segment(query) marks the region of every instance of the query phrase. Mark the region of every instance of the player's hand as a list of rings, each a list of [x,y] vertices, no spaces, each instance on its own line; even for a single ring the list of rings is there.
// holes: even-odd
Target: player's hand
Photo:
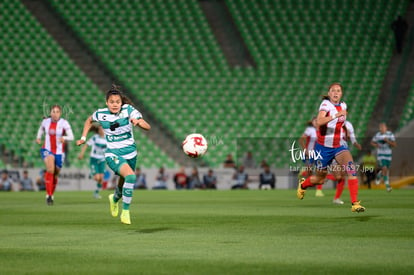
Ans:
[[[41,144],[41,140],[40,139],[36,139],[36,142],[37,144]]]
[[[135,126],[139,126],[141,129],[148,130],[152,127],[146,122],[146,121],[141,118],[139,119],[133,119],[135,118],[131,119],[130,122]]]
[[[83,155],[81,154],[79,154],[78,157],[79,160],[82,160],[83,159]]]
[[[362,150],[362,146],[358,143],[355,143],[354,145],[358,150]]]
[[[130,120],[133,125],[133,126],[137,126],[139,123],[138,124],[139,120],[137,119],[132,119]]]
[[[345,110],[341,110],[337,113],[337,117],[344,116],[348,115],[347,114],[347,111]]]
[[[85,141],[81,139],[80,139],[76,141],[76,145],[79,146],[85,143]]]

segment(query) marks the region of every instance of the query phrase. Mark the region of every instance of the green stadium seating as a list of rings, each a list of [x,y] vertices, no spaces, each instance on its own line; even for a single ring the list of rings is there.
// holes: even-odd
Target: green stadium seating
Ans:
[[[71,60],[29,12],[19,0],[10,0],[0,2],[0,12],[2,27],[0,53],[1,62],[0,79],[2,86],[2,95],[4,100],[0,104],[0,118],[2,122],[2,127],[0,127],[1,141],[8,150],[13,150],[18,156],[23,156],[26,162],[31,163],[38,167],[44,166],[40,158],[39,150],[40,146],[35,143],[36,134],[42,118],[48,115],[48,108],[53,104],[60,104],[63,108],[63,117],[69,120],[73,129],[75,137],[79,137],[86,117],[99,107],[103,107],[102,94],[99,90]],[[158,167],[163,164],[169,167],[175,166],[174,161],[167,157],[163,152],[144,136],[137,133],[138,141],[143,144],[141,151],[143,156],[153,156],[152,159],[145,157],[144,163],[149,167]],[[89,163],[76,159],[80,149],[72,143],[69,158],[72,165],[76,167],[85,167]]]
[[[197,1],[179,0],[175,1],[153,0],[131,1],[66,1],[50,0],[50,2],[68,23],[102,60],[173,133],[178,139],[193,131],[199,131],[210,139],[219,138],[224,143],[216,144],[212,143],[205,158],[212,166],[218,166],[228,153],[239,154],[248,149],[237,146],[237,139],[250,138],[253,144],[261,138],[299,137],[304,129],[304,123],[315,114],[320,102],[319,95],[325,92],[327,86],[334,81],[343,82],[345,89],[344,99],[350,107],[349,120],[354,123],[357,135],[363,136],[378,95],[392,52],[393,38],[388,25],[397,14],[404,14],[409,1],[368,0],[298,1],[247,0],[225,1],[256,63],[258,68],[229,68]],[[282,142],[269,150],[268,146],[257,144],[254,156],[259,160],[265,158],[274,166],[285,166],[288,153]]]
[[[407,99],[404,107],[402,116],[400,121],[399,128],[401,128],[408,124],[410,121],[414,119],[414,82],[413,82]]]

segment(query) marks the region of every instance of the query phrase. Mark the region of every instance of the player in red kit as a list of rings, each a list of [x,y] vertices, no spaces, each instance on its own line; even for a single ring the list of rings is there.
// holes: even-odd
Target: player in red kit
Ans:
[[[46,201],[48,205],[53,205],[54,199],[54,193],[58,180],[58,175],[63,164],[65,155],[64,152],[64,143],[67,141],[72,141],[74,137],[71,127],[68,121],[62,118],[61,119],[62,109],[59,105],[53,105],[50,110],[50,117],[44,119],[42,122],[37,134],[36,142],[41,145],[41,139],[44,133],[45,137],[44,142],[40,151],[41,156],[46,166],[46,173],[45,171],[44,176],[46,191]]]
[[[334,159],[347,175],[348,179],[348,186],[352,205],[351,212],[363,212],[365,209],[358,200],[358,184],[357,173],[352,156],[348,148],[341,144],[341,140],[343,136],[343,125],[346,120],[347,110],[347,106],[345,102],[341,101],[343,90],[342,85],[338,83],[334,83],[329,86],[328,95],[324,96],[320,106],[316,121],[317,127],[317,141],[315,147],[315,151],[320,153],[320,157],[315,159],[316,173],[305,180],[300,179],[297,190],[297,198],[303,199],[307,188],[324,183],[327,173],[328,168]]]

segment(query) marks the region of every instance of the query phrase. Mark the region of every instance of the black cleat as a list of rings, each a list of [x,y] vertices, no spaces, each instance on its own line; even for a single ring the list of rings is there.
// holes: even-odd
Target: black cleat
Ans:
[[[53,204],[53,200],[52,196],[48,196],[46,200],[47,205],[52,206]]]

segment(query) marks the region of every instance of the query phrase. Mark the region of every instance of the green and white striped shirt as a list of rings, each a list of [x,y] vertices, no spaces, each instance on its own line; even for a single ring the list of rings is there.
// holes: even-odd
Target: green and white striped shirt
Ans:
[[[100,123],[103,128],[107,142],[107,148],[105,152],[105,157],[121,156],[125,159],[131,159],[137,155],[136,146],[133,134],[133,126],[130,120],[133,119],[138,119],[142,118],[141,113],[132,106],[128,104],[124,104],[121,108],[120,112],[116,114],[111,113],[108,108],[99,109],[92,114],[92,120]]]
[[[107,143],[105,137],[101,137],[99,134],[95,134],[85,143],[92,148],[91,149],[90,157],[101,160],[104,160],[105,156],[105,152],[107,145]]]
[[[386,142],[385,143],[385,139],[387,139],[391,141],[395,141],[395,137],[393,133],[390,131],[388,131],[383,134],[379,132],[373,137],[372,141],[378,144],[377,153],[377,159],[380,160],[387,160],[391,161],[392,159],[392,149],[390,145]]]

